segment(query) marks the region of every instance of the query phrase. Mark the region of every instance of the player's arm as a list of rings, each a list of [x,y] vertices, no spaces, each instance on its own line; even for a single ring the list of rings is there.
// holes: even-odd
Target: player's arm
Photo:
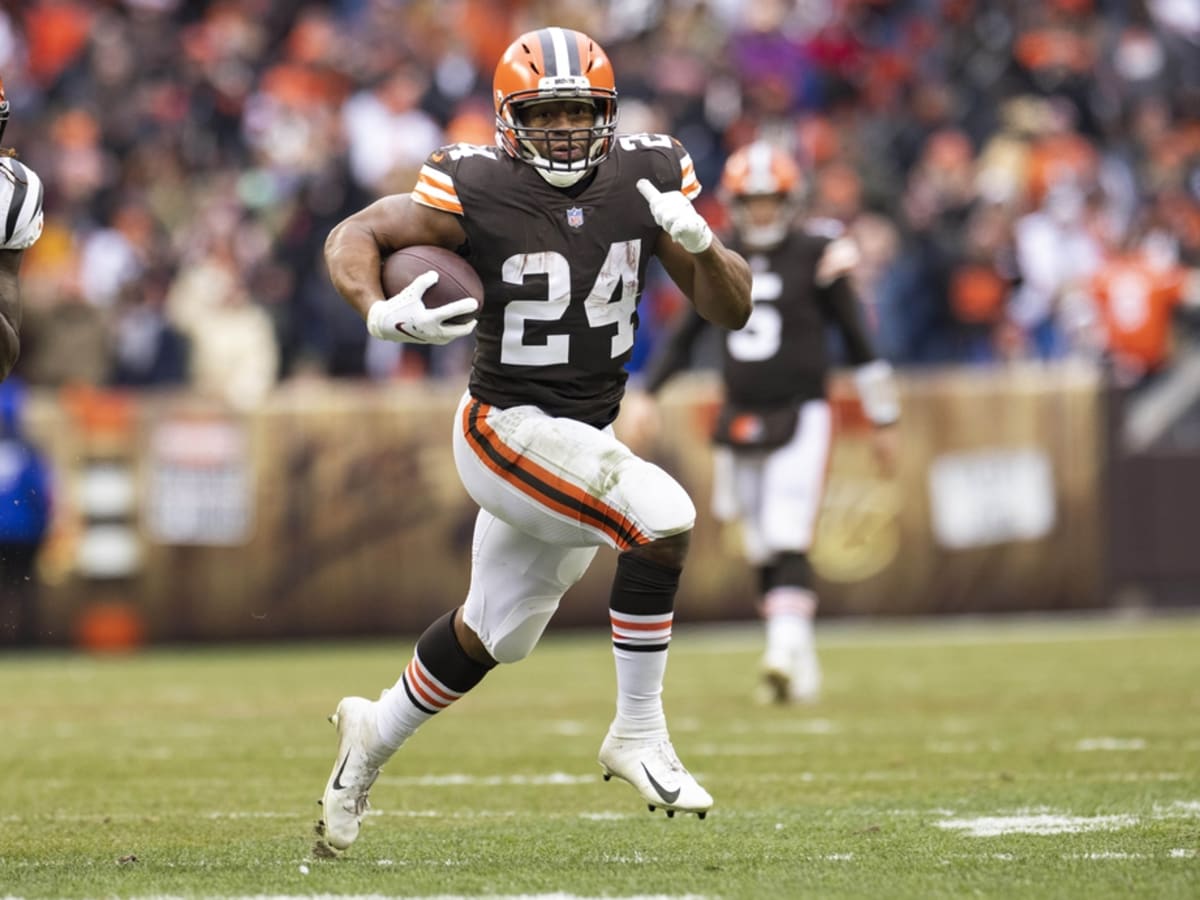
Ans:
[[[844,339],[848,360],[854,367],[855,384],[866,415],[875,425],[880,427],[894,424],[900,417],[899,397],[892,365],[877,354],[862,317],[860,300],[848,277],[841,277],[825,288],[835,320]]]
[[[36,243],[42,232],[44,219],[42,206],[44,190],[37,173],[19,161],[11,150],[0,149],[0,222],[5,223],[0,236],[0,380],[7,376],[17,361],[20,349],[19,334],[21,319],[19,272],[24,250]],[[0,133],[7,114],[7,103],[4,99],[3,85],[0,81]]]
[[[751,310],[751,276],[748,264],[740,255],[724,246],[686,196],[679,191],[660,192],[648,179],[640,179],[637,187],[663,231],[653,250],[672,279],[689,298],[697,311],[703,318],[719,326],[736,330],[745,325]]]
[[[661,430],[659,411],[655,395],[674,375],[688,367],[694,345],[709,325],[694,308],[687,308],[656,347],[641,377],[633,381],[622,402],[621,413],[617,423],[619,437],[638,452],[647,452]]]
[[[655,394],[676,374],[688,367],[694,345],[707,328],[708,322],[694,309],[686,309],[655,350],[646,366],[640,386],[644,392],[651,395]]]
[[[0,250],[0,381],[7,377],[18,359],[20,347],[19,334],[21,314],[18,273],[23,250]]]
[[[466,242],[466,235],[456,215],[416,203],[408,193],[384,197],[345,219],[332,229],[324,245],[325,260],[332,283],[342,297],[366,319],[373,304],[386,299],[381,280],[383,258],[395,250],[415,245],[435,245],[455,250]]]
[[[891,364],[878,356],[862,315],[862,303],[849,277],[860,256],[851,238],[838,238],[826,244],[815,273],[816,285],[826,304],[825,308],[841,332],[849,361],[854,367],[854,382],[864,413],[875,427],[872,441],[874,454],[884,474],[894,474],[898,452],[898,440],[895,427],[900,417],[899,391]]]
[[[432,309],[427,308],[422,300],[424,294],[439,278],[434,269],[418,276],[395,296],[387,297],[382,284],[382,261],[385,255],[404,247],[419,245],[434,245],[453,250],[466,243],[466,235],[455,215],[415,202],[409,193],[380,199],[335,226],[326,240],[325,257],[331,280],[341,296],[365,318],[368,331],[374,337],[397,342],[441,345],[472,332],[477,322],[451,323],[456,316],[478,310],[478,299],[466,298]]]

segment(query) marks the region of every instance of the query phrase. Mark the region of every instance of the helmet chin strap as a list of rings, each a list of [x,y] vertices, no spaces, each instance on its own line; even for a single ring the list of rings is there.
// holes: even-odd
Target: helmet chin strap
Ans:
[[[535,171],[552,186],[559,188],[569,187],[577,183],[587,174],[589,170],[572,171],[550,170],[534,166]]]
[[[786,222],[776,222],[771,224],[754,226],[744,225],[739,228],[741,239],[749,246],[759,250],[767,250],[773,248],[783,241],[787,234],[788,226]]]

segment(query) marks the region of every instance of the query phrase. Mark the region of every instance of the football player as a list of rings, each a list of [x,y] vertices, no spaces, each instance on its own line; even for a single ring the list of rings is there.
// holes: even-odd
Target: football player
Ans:
[[[36,173],[16,159],[16,152],[0,145],[0,381],[7,377],[18,359],[20,347],[19,335],[21,311],[18,275],[23,252],[39,238],[43,225],[43,187]],[[0,79],[0,142],[7,124],[10,108]]]
[[[725,335],[722,357],[724,400],[715,429],[714,512],[719,519],[740,524],[746,557],[757,571],[767,635],[763,661],[764,695],[772,702],[813,701],[819,696],[820,672],[813,640],[813,619],[817,606],[809,555],[824,485],[833,427],[825,390],[830,361],[827,345],[828,325],[841,333],[864,410],[874,424],[876,456],[887,470],[893,465],[898,396],[890,364],[878,358],[860,316],[859,301],[848,276],[858,257],[853,242],[824,221],[816,234],[800,218],[802,174],[788,152],[760,140],[738,150],[727,159],[720,187],[735,233],[729,245],[747,256],[753,273],[753,310],[746,328]],[[691,313],[685,315],[648,363],[641,391],[631,390],[622,423],[623,433],[634,446],[642,447],[658,430],[653,395],[676,373],[687,367],[693,346],[707,325]]]
[[[396,341],[442,344],[475,332],[476,348],[468,386],[457,411],[453,434],[454,461],[466,490],[481,507],[475,527],[470,587],[463,605],[427,627],[397,684],[377,701],[344,697],[333,716],[340,742],[324,795],[317,853],[344,851],[358,836],[368,791],[383,764],[419,726],[475,687],[495,664],[517,662],[532,651],[567,590],[581,578],[602,544],[619,551],[609,607],[617,689],[615,716],[598,752],[602,773],[630,782],[651,808],[705,815],[713,800],[679,761],[670,740],[661,696],[675,597],[696,511],[680,483],[618,442],[611,427],[622,400],[648,262],[655,255],[704,318],[724,328],[739,329],[750,314],[750,274],[745,260],[725,247],[691,203],[701,189],[685,148],[668,134],[616,134],[618,98],[610,61],[600,46],[581,32],[552,26],[520,35],[502,55],[493,77],[497,146],[451,144],[430,154],[411,193],[384,197],[338,224],[327,238],[326,256],[333,285],[364,317],[371,335]],[[422,274],[395,297],[381,294],[380,259],[400,247],[425,244],[454,249],[473,265],[484,283],[484,295],[427,309],[420,299],[438,273]],[[450,318],[475,311],[475,321],[451,325]]]

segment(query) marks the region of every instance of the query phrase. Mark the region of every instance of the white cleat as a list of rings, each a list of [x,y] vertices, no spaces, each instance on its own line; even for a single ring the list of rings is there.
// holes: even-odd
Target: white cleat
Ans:
[[[766,705],[785,705],[790,702],[792,693],[793,683],[790,671],[779,667],[768,666],[763,669],[761,682],[757,697],[760,703]]]
[[[379,774],[384,757],[376,731],[374,702],[361,697],[346,697],[340,701],[336,710],[329,718],[336,728],[339,740],[337,754],[322,800],[323,818],[317,823],[316,832],[319,838],[314,851],[319,856],[332,856],[347,849],[358,837],[363,817],[369,806],[368,793]]]
[[[651,812],[661,807],[670,818],[678,811],[697,814],[700,819],[704,819],[713,802],[709,793],[699,785],[678,759],[669,738],[634,739],[616,737],[610,731],[603,742],[598,759],[606,781],[615,776],[630,783],[648,803]]]
[[[792,704],[813,704],[819,701],[821,689],[821,673],[815,655],[809,654],[798,658],[794,664],[788,666],[764,665],[760,685],[756,693],[759,704],[784,706]]]
[[[822,682],[822,676],[820,666],[816,654],[812,652],[806,652],[799,655],[792,670],[789,698],[794,703],[812,704],[817,702],[820,698]]]

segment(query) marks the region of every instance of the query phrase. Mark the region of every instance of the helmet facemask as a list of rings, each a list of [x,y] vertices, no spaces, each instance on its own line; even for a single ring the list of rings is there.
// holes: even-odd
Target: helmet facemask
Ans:
[[[561,84],[567,78],[543,79],[557,83],[544,90],[519,92],[503,98],[497,116],[498,134],[501,145],[511,154],[532,166],[552,185],[562,187],[573,185],[608,156],[616,129],[616,93],[592,88],[585,77],[576,80],[581,83],[565,89]],[[540,104],[575,102],[592,106],[591,122],[584,126],[563,126],[560,122],[543,127],[526,123]],[[568,146],[571,151],[569,156],[563,155]]]
[[[785,239],[799,215],[804,181],[798,166],[786,152],[763,141],[757,141],[735,151],[727,161],[722,175],[721,192],[728,206],[732,222],[741,240],[750,248],[761,251],[773,248]]]
[[[606,158],[612,147],[616,128],[617,97],[611,64],[603,49],[585,34],[566,28],[549,27],[523,34],[510,45],[498,63],[493,83],[493,98],[496,117],[497,143],[511,156],[533,167],[546,181],[558,188],[575,184]],[[590,104],[592,115],[576,116],[560,114],[530,118],[529,111],[549,102]],[[567,153],[567,147],[575,147],[575,152]]]
[[[740,238],[748,247],[758,250],[770,249],[781,243],[787,235],[798,214],[798,204],[794,198],[786,194],[743,194],[733,199],[730,210],[730,217]],[[766,200],[775,205],[774,215],[766,215]],[[758,209],[752,208],[752,204],[758,205]]]

